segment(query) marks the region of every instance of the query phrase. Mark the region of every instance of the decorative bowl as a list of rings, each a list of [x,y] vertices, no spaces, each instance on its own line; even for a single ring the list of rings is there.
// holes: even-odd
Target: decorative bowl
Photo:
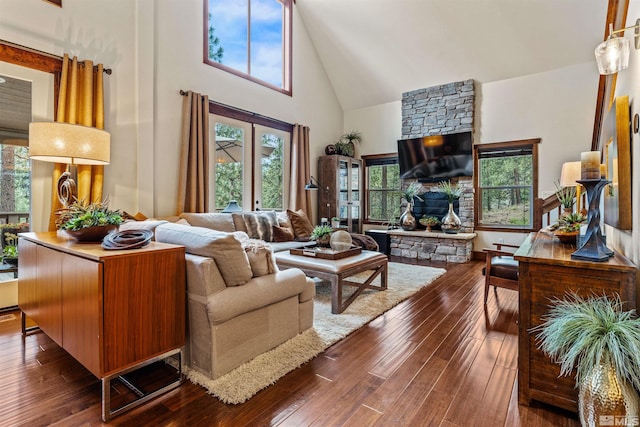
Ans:
[[[118,226],[114,225],[102,225],[100,226],[95,226],[81,229],[77,230],[62,230],[69,236],[78,241],[87,242],[98,242],[102,241],[105,236],[111,232],[118,230]]]
[[[561,243],[566,244],[576,244],[577,238],[579,231],[570,232],[556,231],[555,230],[554,234],[560,241]]]

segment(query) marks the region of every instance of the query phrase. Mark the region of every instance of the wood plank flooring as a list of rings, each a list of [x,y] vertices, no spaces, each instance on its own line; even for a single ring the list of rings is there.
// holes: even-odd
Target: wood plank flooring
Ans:
[[[517,404],[517,293],[499,288],[496,295],[491,291],[487,308],[482,305],[483,280],[480,261],[459,265],[427,264],[446,268],[448,272],[428,287],[330,348],[322,354],[241,405],[225,405],[199,387],[187,381],[179,388],[112,420],[108,425],[163,426],[346,426],[580,426],[575,415],[540,404],[528,408]],[[35,333],[21,338],[19,319],[0,322],[0,426],[92,426],[103,425],[100,421],[100,385],[98,380],[42,333]],[[167,370],[161,366],[149,368],[139,376],[150,382],[161,380]],[[111,392],[115,399],[127,399],[128,390],[116,384]]]

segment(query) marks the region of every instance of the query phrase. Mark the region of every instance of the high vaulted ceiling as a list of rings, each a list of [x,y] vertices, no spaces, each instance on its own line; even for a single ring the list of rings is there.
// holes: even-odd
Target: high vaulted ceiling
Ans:
[[[400,100],[403,92],[466,79],[475,79],[479,84],[502,80],[588,62],[592,62],[595,70],[594,48],[603,40],[608,0],[297,0],[297,7],[344,111]]]

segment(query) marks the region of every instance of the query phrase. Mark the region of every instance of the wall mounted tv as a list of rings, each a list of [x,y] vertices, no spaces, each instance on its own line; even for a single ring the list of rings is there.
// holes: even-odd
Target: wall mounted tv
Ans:
[[[473,176],[473,140],[471,131],[444,135],[435,135],[409,139],[398,140],[398,157],[401,179],[415,179],[422,182],[438,182],[452,177],[467,176]]]

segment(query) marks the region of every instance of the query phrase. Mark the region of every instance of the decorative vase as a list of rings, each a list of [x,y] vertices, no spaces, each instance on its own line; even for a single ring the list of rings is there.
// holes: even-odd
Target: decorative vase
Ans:
[[[459,232],[462,224],[460,219],[454,211],[453,207],[453,203],[449,203],[449,209],[447,214],[442,218],[441,223],[441,228],[443,232],[451,234],[455,234]]]
[[[326,235],[316,239],[316,242],[317,246],[324,247],[329,247],[330,245],[330,236],[332,235]]]
[[[106,235],[118,229],[118,226],[114,225],[102,225],[100,226],[95,226],[81,229],[77,230],[64,230],[68,235],[78,241],[87,242],[101,242]]]
[[[18,258],[16,257],[6,257],[2,258],[2,260],[4,263],[15,267],[18,266]]]
[[[621,420],[637,420],[640,406],[640,398],[634,388],[626,381],[617,376],[613,364],[609,361],[596,365],[581,382],[579,386],[578,403],[581,426],[622,425],[636,425],[624,423],[615,423]],[[604,420],[610,420],[610,424],[605,424]]]
[[[405,210],[401,216],[399,221],[400,225],[403,230],[410,231],[415,230],[417,223],[416,219],[412,212],[412,202],[408,202]]]

